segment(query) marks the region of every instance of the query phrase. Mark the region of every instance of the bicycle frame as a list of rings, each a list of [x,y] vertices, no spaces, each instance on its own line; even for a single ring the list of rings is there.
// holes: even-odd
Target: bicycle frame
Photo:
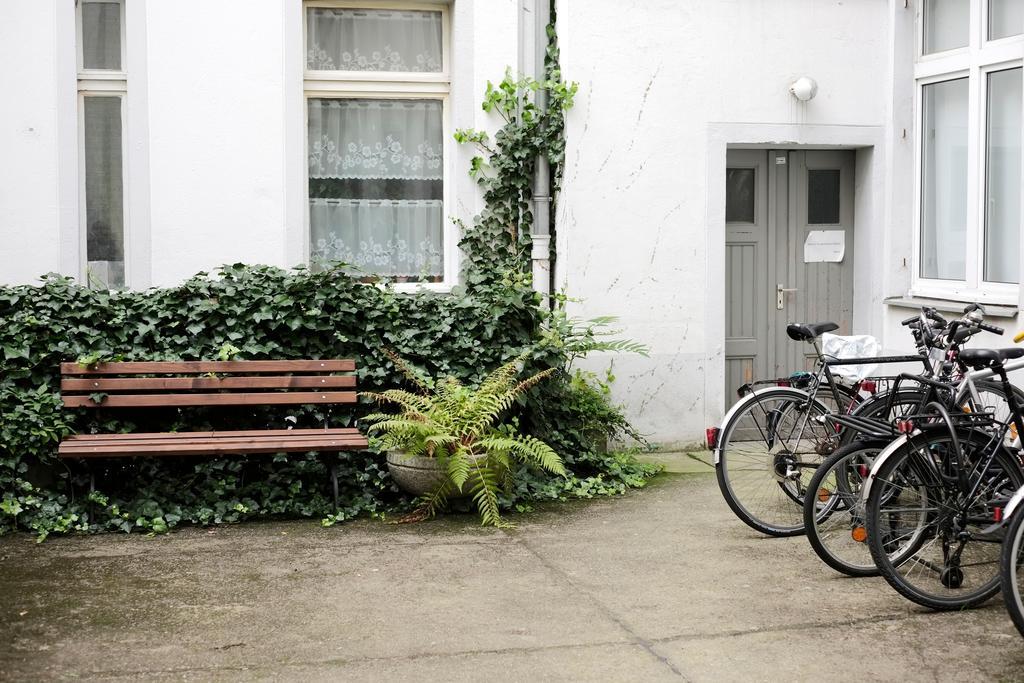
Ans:
[[[867,500],[878,472],[888,459],[912,438],[922,433],[921,429],[915,429],[909,434],[903,434],[896,438],[879,453],[874,462],[862,489],[862,499]],[[965,373],[958,387],[955,395],[957,404],[970,394],[972,400],[981,401],[974,382],[993,377],[998,373],[990,367],[982,370],[976,370]],[[1024,368],[1024,358],[1003,365],[1003,372],[1007,373]],[[1005,520],[1024,498],[1024,488],[1011,499],[1017,501],[1011,509],[1009,503],[1004,514]],[[1019,420],[1020,416],[1016,401],[1012,394],[1007,398],[1013,402],[1012,411],[1014,415],[1014,420]],[[1005,426],[997,443],[1001,443],[1007,428]]]
[[[966,397],[966,392],[970,392],[972,399],[976,401],[981,400],[974,385],[974,381],[978,381],[995,376],[996,372],[992,368],[987,368],[982,370],[976,370],[965,373],[957,392],[956,399],[958,403]],[[1024,359],[1019,359],[1004,364],[1003,369],[1007,373],[1024,368]]]

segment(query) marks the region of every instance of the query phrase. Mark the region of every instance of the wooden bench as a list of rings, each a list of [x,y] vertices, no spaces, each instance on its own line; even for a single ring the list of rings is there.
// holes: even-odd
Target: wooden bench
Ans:
[[[87,367],[77,363],[61,363],[61,390],[64,407],[89,409],[190,407],[195,406],[254,406],[356,403],[356,377],[350,373],[356,369],[354,360],[268,360],[264,361],[202,361],[106,362]],[[290,452],[315,452],[326,453],[365,449],[368,441],[356,428],[326,428],[320,429],[268,429],[260,430],[107,434],[80,434],[67,437],[59,444],[59,457],[71,459],[146,456],[225,456]],[[338,501],[337,465],[329,467],[336,509]]]

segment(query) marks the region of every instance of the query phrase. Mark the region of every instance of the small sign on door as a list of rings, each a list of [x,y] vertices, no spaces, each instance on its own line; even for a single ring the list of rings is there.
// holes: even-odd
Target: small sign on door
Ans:
[[[804,263],[831,262],[838,263],[843,261],[845,253],[845,230],[812,230],[808,234],[804,244]]]

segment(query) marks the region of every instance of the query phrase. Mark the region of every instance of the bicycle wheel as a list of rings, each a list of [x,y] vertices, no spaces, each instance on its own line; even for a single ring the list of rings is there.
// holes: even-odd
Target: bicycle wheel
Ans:
[[[825,460],[810,479],[803,509],[806,536],[813,550],[827,565],[844,574],[857,577],[878,575],[878,571],[867,545],[867,533],[864,520],[864,507],[861,497],[862,485],[877,454],[888,444],[884,440],[855,441],[840,448]]]
[[[993,502],[1012,493],[1024,482],[1024,477],[1014,458],[988,433],[975,430],[959,434],[960,450],[953,449],[950,435],[944,432],[920,434],[896,451],[879,467],[865,503],[869,550],[881,574],[894,589],[915,603],[937,610],[963,609],[979,605],[998,592],[1000,576],[1000,541],[981,532],[993,522]],[[944,476],[946,464],[958,457],[958,470],[966,473],[962,484],[956,476]],[[965,493],[976,486],[976,492],[972,497]]]
[[[997,423],[1002,424],[1009,423],[1012,418],[1012,412],[1003,388],[1000,383],[992,381],[979,381],[974,384],[978,395],[976,399],[968,395],[960,408],[966,412],[989,412]],[[1019,404],[1024,405],[1024,393],[1017,386],[1011,387]],[[1007,432],[1007,442],[1011,442],[1016,432],[1015,427]]]
[[[820,559],[838,572],[857,577],[878,575],[878,571],[868,548],[863,504],[861,493],[863,482],[878,452],[888,444],[889,440],[859,439],[856,431],[849,429],[844,431],[842,438],[843,445],[824,461],[808,483],[809,494],[804,500],[804,524],[809,543]],[[885,422],[916,412],[926,395],[924,388],[900,389],[895,396],[888,394],[878,394],[867,399],[853,411],[853,415]]]
[[[865,399],[851,411],[851,415],[878,420],[885,422],[917,412],[927,394],[925,389],[917,387],[899,389],[894,397],[890,392],[879,393]],[[847,443],[857,437],[857,432],[848,430],[844,434],[844,438]]]
[[[807,482],[821,461],[838,443],[837,434],[833,426],[816,419],[830,412],[825,406],[798,389],[774,388],[760,391],[745,398],[721,430],[716,457],[716,475],[723,495],[733,512],[745,523],[762,533],[774,536],[791,536],[803,533],[803,499]]]
[[[1024,510],[1017,510],[1008,527],[1002,548],[1001,561],[1001,585],[1005,604],[1013,622],[1020,633],[1024,637]]]

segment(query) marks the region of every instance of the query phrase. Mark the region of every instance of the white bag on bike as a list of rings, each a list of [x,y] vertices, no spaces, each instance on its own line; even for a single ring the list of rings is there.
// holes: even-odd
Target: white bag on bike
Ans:
[[[879,355],[881,348],[878,339],[870,335],[851,335],[845,336],[826,333],[821,335],[822,351],[826,359],[873,358]],[[872,375],[877,370],[877,364],[873,363],[852,365],[836,365],[830,366],[830,371],[835,375],[843,378],[852,383],[863,379]]]

